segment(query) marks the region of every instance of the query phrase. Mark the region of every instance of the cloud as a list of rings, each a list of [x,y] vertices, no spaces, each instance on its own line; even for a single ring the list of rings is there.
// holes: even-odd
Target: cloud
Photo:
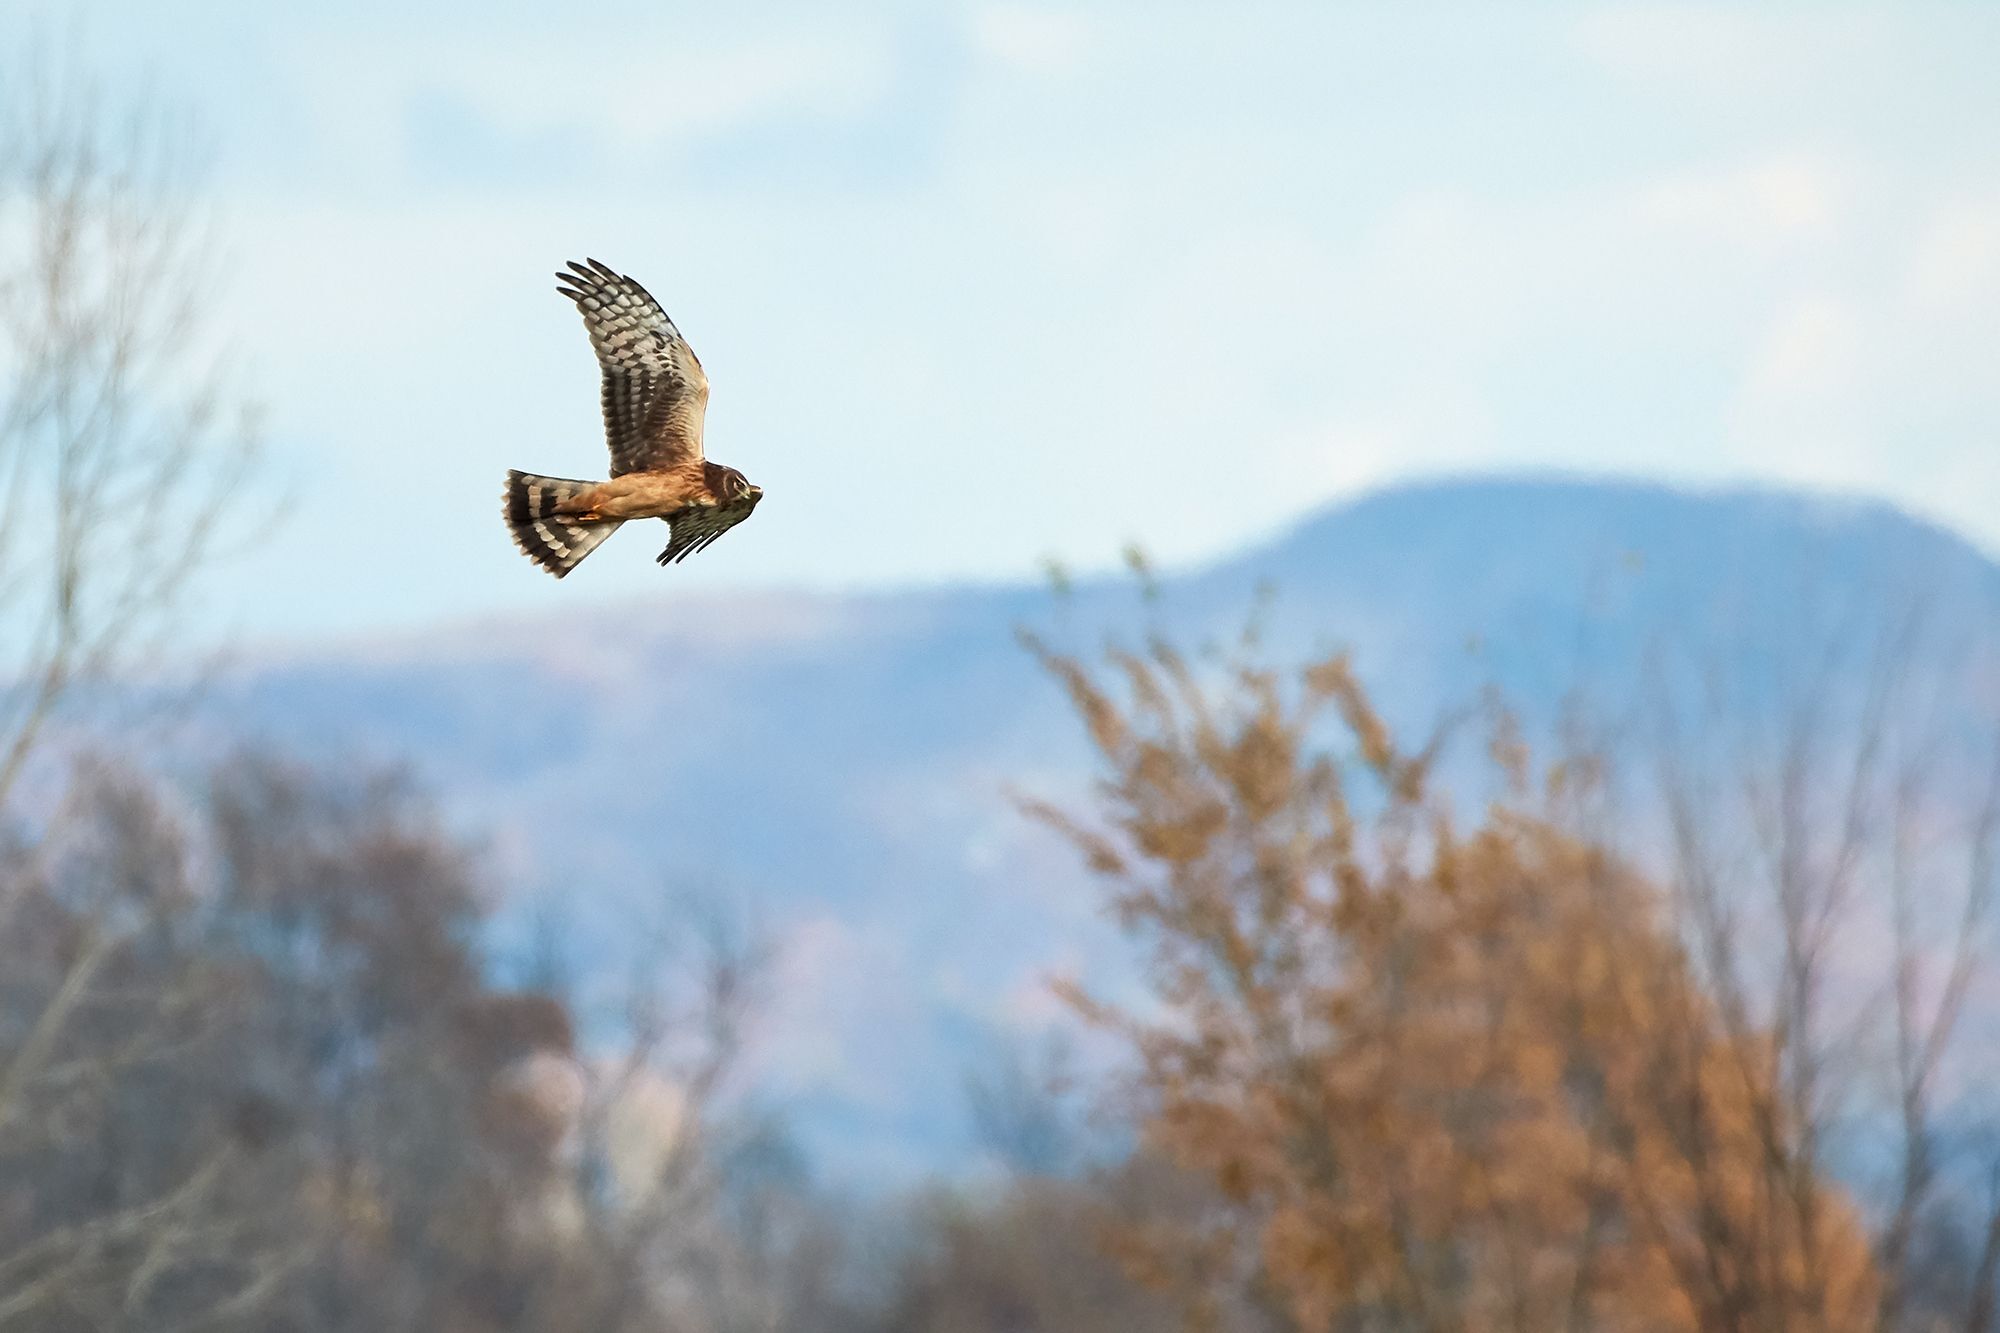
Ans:
[[[1948,318],[1972,311],[1990,312],[2000,308],[2000,194],[1991,197],[1951,200],[1941,206],[1922,229],[1907,272],[1905,293],[1912,309]]]
[[[508,45],[468,51],[426,76],[496,123],[520,130],[576,124],[586,127],[614,153],[642,151],[697,138],[771,114],[846,114],[866,106],[887,88],[891,71],[890,50],[881,35],[843,28],[813,33],[787,32],[777,37],[733,38],[705,46],[680,43],[670,34],[629,34],[615,45]]]
[[[1760,399],[1778,400],[1821,399],[1853,384],[1861,366],[1862,331],[1860,317],[1851,302],[1831,294],[1815,293],[1793,303],[1778,315],[1753,357],[1748,376],[1748,391]]]
[[[773,27],[654,18],[623,19],[615,40],[582,40],[515,28],[421,30],[387,35],[342,28],[308,32],[296,29],[284,55],[316,133],[356,169],[384,175],[404,165],[412,132],[442,116],[450,118],[464,143],[556,142],[590,165],[635,176],[663,167],[662,155],[773,117],[809,119],[857,115],[885,98],[897,75],[895,29],[877,22],[841,22],[831,16]]]
[[[711,369],[710,445],[770,491],[754,530],[671,574],[675,593],[736,581],[828,585],[1022,575],[1053,553],[1080,572],[1113,566],[1128,539],[1182,565],[1234,550],[1327,501],[1397,477],[1468,466],[1627,469],[1680,479],[1840,480],[1953,511],[1999,543],[2000,482],[1984,480],[1994,392],[1985,350],[2000,303],[2000,201],[1965,189],[1990,153],[1991,80],[1945,60],[1924,80],[1881,71],[1882,51],[1944,51],[1957,29],[1920,19],[1804,22],[1790,11],[1663,7],[1477,29],[1441,46],[1427,24],[1336,9],[1269,17],[1000,0],[947,13],[790,7],[778,23],[720,13],[611,15],[620,42],[590,42],[504,14],[484,28],[383,18],[309,28],[264,16],[263,47],[291,53],[225,125],[284,147],[287,173],[240,177],[226,207],[242,272],[219,324],[243,330],[278,448],[307,482],[299,515],[233,590],[264,619],[378,625],[660,593],[665,575],[615,544],[566,584],[528,579],[490,513],[498,467],[582,474],[600,464],[591,360],[545,274],[582,250],[640,274],[667,303]],[[389,578],[356,561],[346,593],[290,599],[285,574],[330,550],[402,550],[413,515],[348,499],[415,470],[451,502],[420,515],[428,549]],[[1796,42],[1814,87],[1786,102],[1756,78],[1774,42]],[[1798,440],[1835,424],[1860,452],[1838,466]],[[1862,93],[1895,76],[1896,97],[1873,117]],[[1407,66],[1431,82],[1369,76]]]
[[[1846,70],[1879,54],[1893,25],[1865,12],[1708,3],[1642,3],[1587,8],[1570,35],[1576,50],[1619,76],[1652,84],[1690,101],[1823,92],[1828,69]]]
[[[1635,219],[1643,224],[1704,235],[1731,244],[1763,247],[1798,244],[1833,231],[1846,212],[1847,183],[1842,173],[1828,164],[1803,157],[1781,157],[1718,170],[1678,173],[1645,186],[1635,192]]]
[[[1491,446],[1490,423],[1480,419],[1472,404],[1452,401],[1453,395],[1447,390],[1427,405],[1412,406],[1406,415],[1345,417],[1303,425],[1272,438],[1274,488],[1282,493],[1310,495],[1352,495],[1393,480],[1406,478],[1415,470],[1445,471],[1454,466],[1475,466],[1482,450]]]
[[[972,20],[976,44],[985,53],[1006,64],[1037,73],[1067,73],[1078,69],[1086,60],[1094,38],[1090,22],[1079,14],[1017,4],[999,4],[981,9]]]
[[[1727,413],[1732,436],[1745,456],[1757,458],[1763,467],[1789,479],[1824,485],[1854,486],[1866,478],[1868,459],[1881,442],[1874,439],[1865,407],[1869,392],[1863,319],[1852,298],[1817,291],[1803,295],[1776,312],[1751,355],[1738,392]]]

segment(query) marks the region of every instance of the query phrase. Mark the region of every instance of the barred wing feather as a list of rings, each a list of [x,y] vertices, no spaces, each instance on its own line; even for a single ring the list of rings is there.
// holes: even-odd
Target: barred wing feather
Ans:
[[[577,304],[603,372],[602,405],[612,463],[611,475],[664,470],[701,461],[708,381],[695,354],[657,302],[640,283],[592,259],[587,265],[571,261],[566,272],[558,272],[559,291]]]

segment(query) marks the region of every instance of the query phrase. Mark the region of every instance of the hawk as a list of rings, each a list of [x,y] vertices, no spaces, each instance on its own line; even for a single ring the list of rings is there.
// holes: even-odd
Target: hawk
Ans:
[[[705,459],[702,430],[710,387],[699,360],[662,308],[639,283],[593,259],[558,273],[559,292],[577,303],[602,371],[602,407],[611,457],[611,480],[599,482],[554,478],[510,470],[504,497],[506,520],[519,549],[560,580],[626,521],[658,517],[669,523],[672,536],[657,562],[675,563],[707,546],[752,514],[763,493],[737,470]]]

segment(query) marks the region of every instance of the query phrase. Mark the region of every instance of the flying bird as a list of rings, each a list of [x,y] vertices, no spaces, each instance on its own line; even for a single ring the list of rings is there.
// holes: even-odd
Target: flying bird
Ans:
[[[611,480],[600,482],[555,478],[509,470],[504,498],[506,522],[523,554],[560,579],[627,521],[660,517],[671,526],[670,540],[657,562],[673,564],[706,547],[753,512],[763,493],[739,471],[705,459],[702,434],[710,385],[697,357],[662,308],[639,283],[593,259],[558,273],[559,292],[577,303],[602,371],[602,407],[611,457]]]

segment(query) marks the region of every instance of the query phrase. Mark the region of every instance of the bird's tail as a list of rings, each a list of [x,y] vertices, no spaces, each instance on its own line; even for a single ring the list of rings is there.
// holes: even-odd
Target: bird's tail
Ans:
[[[620,526],[619,520],[580,523],[556,514],[557,507],[565,500],[598,484],[591,482],[552,478],[510,470],[504,495],[505,517],[517,547],[537,564],[560,580]]]

